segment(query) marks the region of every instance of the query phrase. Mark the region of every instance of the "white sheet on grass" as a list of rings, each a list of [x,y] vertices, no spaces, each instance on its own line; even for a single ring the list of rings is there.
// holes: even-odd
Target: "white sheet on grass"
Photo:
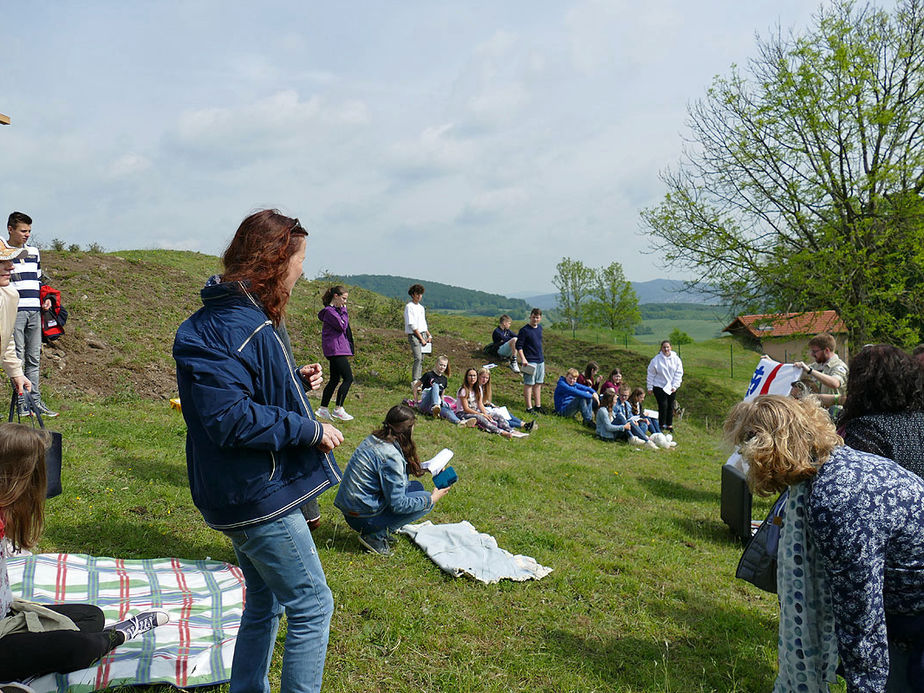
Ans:
[[[487,584],[496,583],[505,578],[517,581],[540,579],[552,572],[552,568],[540,565],[533,558],[522,555],[514,555],[499,547],[493,536],[478,532],[467,520],[457,523],[436,525],[429,521],[418,524],[406,525],[398,530],[412,539],[444,571],[455,577],[466,575]]]

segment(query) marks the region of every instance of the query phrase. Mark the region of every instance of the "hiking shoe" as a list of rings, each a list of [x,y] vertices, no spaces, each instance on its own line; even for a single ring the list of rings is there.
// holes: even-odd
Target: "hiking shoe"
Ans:
[[[339,420],[344,421],[349,421],[354,419],[353,415],[348,414],[342,406],[340,406],[335,408],[331,413],[330,411],[330,416]]]
[[[359,541],[369,552],[388,557],[393,553],[387,540],[383,537],[378,537],[370,535],[365,536],[361,534],[357,536]]]
[[[534,413],[537,413],[543,415],[547,415],[550,413],[549,410],[542,406],[537,406],[535,407],[534,408]]]
[[[59,413],[51,410],[45,405],[43,401],[39,400],[34,403],[34,410],[38,412],[42,416],[48,418],[54,418],[60,415]],[[33,412],[29,412],[30,417]]]
[[[512,360],[509,362],[509,366],[513,373],[520,374],[521,372],[516,360]]]
[[[524,431],[528,432],[528,433],[538,429],[537,421],[533,420],[535,421],[530,421],[526,423],[523,427]]]
[[[127,641],[128,640],[147,632],[158,626],[168,623],[170,619],[168,613],[164,610],[160,609],[156,609],[142,612],[128,619],[115,624],[110,629],[121,632]]]
[[[331,417],[330,413],[327,406],[320,406],[315,412],[315,417],[318,419],[326,419],[330,421]]]
[[[441,409],[441,405],[437,404],[434,404],[431,408],[430,412],[432,416],[437,417],[440,415]]]

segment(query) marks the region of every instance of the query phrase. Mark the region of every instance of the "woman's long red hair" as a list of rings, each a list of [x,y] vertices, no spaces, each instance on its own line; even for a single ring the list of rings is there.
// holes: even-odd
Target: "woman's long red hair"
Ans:
[[[243,281],[248,283],[248,290],[259,298],[268,315],[275,325],[281,323],[289,296],[285,284],[290,258],[298,251],[301,240],[308,234],[295,219],[283,215],[276,210],[269,209],[257,212],[244,219],[222,257],[224,268],[223,281]]]

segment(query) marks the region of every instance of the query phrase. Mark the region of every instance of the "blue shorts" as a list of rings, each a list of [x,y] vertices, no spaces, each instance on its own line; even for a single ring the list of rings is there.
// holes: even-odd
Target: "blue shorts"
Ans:
[[[497,352],[499,356],[507,358],[512,358],[514,355],[512,349],[512,339],[504,343],[498,348]]]
[[[544,375],[545,373],[544,362],[535,363],[529,362],[535,367],[535,371],[531,376],[523,372],[523,385],[538,385],[544,383]]]

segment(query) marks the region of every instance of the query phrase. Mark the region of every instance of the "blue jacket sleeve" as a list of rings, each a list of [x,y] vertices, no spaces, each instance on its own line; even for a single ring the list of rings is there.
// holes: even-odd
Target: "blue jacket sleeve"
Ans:
[[[596,419],[598,429],[602,428],[604,430],[608,432],[616,432],[616,431],[624,430],[625,421],[622,425],[616,425],[614,421],[610,420],[609,414],[604,407],[600,407],[597,412]]]
[[[321,424],[306,416],[277,406],[262,404],[254,400],[255,385],[253,372],[239,359],[221,351],[178,339],[174,349],[181,386],[181,399],[191,399],[191,407],[205,432],[216,445],[223,447],[245,447],[269,450],[279,450],[294,445],[313,446],[320,442],[323,432]],[[288,375],[289,370],[287,366],[279,371]]]
[[[408,514],[432,508],[432,498],[428,492],[416,492],[409,495],[407,490],[408,482],[408,476],[406,470],[406,462],[402,454],[395,448],[395,454],[389,456],[384,460],[379,469],[379,474],[383,495],[392,511],[399,514]]]

